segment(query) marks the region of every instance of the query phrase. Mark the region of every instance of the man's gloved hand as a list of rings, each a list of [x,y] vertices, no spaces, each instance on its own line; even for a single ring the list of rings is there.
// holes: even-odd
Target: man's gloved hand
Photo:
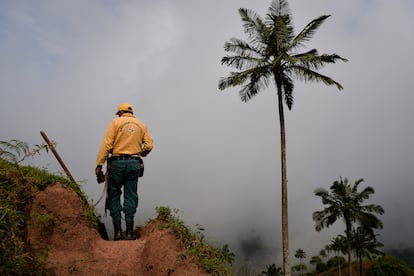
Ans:
[[[102,165],[98,165],[95,170],[95,172],[97,179],[98,184],[105,182],[105,177],[102,171]]]
[[[149,153],[151,151],[145,150],[144,150],[139,154],[143,157],[146,157]]]

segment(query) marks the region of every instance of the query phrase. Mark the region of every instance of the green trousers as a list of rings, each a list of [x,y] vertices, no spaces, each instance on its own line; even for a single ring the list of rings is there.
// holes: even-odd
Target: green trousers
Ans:
[[[110,172],[108,192],[110,214],[114,222],[121,220],[121,212],[123,211],[125,215],[125,221],[134,223],[134,217],[138,204],[138,195],[137,191],[138,181],[138,177],[140,169],[139,160],[115,160],[110,162]],[[123,205],[122,207],[121,201],[122,187],[124,191]]]

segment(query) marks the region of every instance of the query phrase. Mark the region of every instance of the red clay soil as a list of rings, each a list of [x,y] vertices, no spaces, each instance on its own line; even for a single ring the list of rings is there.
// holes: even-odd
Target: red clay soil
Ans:
[[[103,240],[97,230],[90,227],[86,219],[82,205],[76,193],[71,189],[65,189],[58,183],[48,187],[45,191],[36,193],[31,209],[31,219],[28,224],[28,232],[29,244],[33,254],[37,256],[47,256],[45,262],[46,269],[53,275],[150,275],[187,275],[196,276],[209,274],[200,270],[187,253],[181,242],[169,229],[159,230],[157,221],[149,222],[144,228],[139,231],[139,239],[131,241],[111,241]]]

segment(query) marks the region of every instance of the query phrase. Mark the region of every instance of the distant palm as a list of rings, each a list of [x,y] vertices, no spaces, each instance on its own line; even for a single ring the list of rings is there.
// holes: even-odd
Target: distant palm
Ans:
[[[362,261],[363,257],[367,257],[370,260],[372,260],[372,256],[382,256],[385,254],[377,248],[385,246],[381,242],[377,241],[375,236],[372,235],[371,231],[366,229],[363,227],[359,227],[354,231],[352,233],[352,248],[359,260],[360,274],[362,276]]]
[[[290,110],[293,104],[294,79],[315,82],[321,82],[327,85],[335,85],[338,89],[342,89],[341,85],[329,77],[316,72],[327,64],[334,63],[339,60],[346,61],[345,59],[336,54],[325,54],[319,55],[316,49],[303,52],[299,51],[312,37],[317,29],[329,16],[323,15],[311,21],[299,34],[295,35],[292,19],[287,0],[273,0],[264,20],[253,11],[242,8],[239,11],[245,32],[249,38],[248,42],[235,38],[230,39],[224,46],[225,51],[233,53],[222,58],[221,62],[238,70],[237,72],[231,72],[229,77],[220,79],[218,89],[223,90],[229,87],[242,86],[240,92],[241,100],[246,102],[272,83],[276,84],[278,102],[281,148],[282,204],[282,232],[283,254],[283,266],[285,275],[290,275],[290,269],[288,239],[288,211],[286,155],[285,125],[284,114],[284,102]]]
[[[326,270],[326,265],[323,261],[321,257],[321,256],[314,255],[316,256],[312,256],[309,262],[311,265],[315,266],[315,269],[317,273],[321,273],[322,271]]]
[[[319,254],[324,260],[327,256],[327,253],[325,249],[321,249],[319,253]]]
[[[338,265],[338,275],[341,276],[341,263],[340,258],[342,258],[341,254],[346,254],[347,252],[347,248],[346,237],[343,236],[343,235],[339,235],[330,241],[332,242],[325,247],[327,251],[336,253],[335,254],[336,260],[337,260],[336,264]]]
[[[349,184],[346,178],[343,181],[342,177],[339,181],[335,181],[330,188],[331,192],[330,193],[325,189],[320,188],[315,191],[315,195],[320,196],[324,205],[328,205],[321,211],[317,211],[313,213],[313,218],[316,224],[315,227],[318,232],[323,228],[333,225],[338,219],[342,218],[345,223],[346,229],[345,229],[348,260],[350,275],[352,275],[352,264],[351,260],[352,246],[352,234],[355,229],[355,224],[362,226],[366,234],[374,237],[374,229],[378,229],[382,228],[382,222],[374,214],[383,214],[384,210],[381,206],[372,204],[366,205],[362,205],[363,201],[369,199],[370,195],[375,192],[373,188],[369,186],[360,192],[358,192],[358,186],[364,181],[361,179],[357,180],[354,185]]]
[[[235,255],[234,253],[230,251],[229,247],[226,243],[222,248],[221,250],[221,254],[226,263],[230,265],[230,267],[233,263],[235,259]]]
[[[307,258],[306,257],[306,254],[304,250],[303,249],[300,249],[296,250],[296,251],[294,256],[300,260],[300,267],[299,265],[300,270],[299,271],[300,275],[303,275],[302,271],[303,265],[303,259]]]
[[[267,270],[266,271],[262,271],[262,274],[269,276],[279,276],[283,275],[281,267],[276,267],[276,265],[275,264],[271,264],[266,267]]]

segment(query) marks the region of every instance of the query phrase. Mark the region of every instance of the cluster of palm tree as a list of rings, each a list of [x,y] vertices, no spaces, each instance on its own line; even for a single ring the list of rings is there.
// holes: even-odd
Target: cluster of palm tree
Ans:
[[[312,214],[315,222],[315,230],[320,231],[325,227],[329,227],[339,220],[343,221],[345,225],[345,235],[339,234],[327,245],[320,251],[319,256],[312,256],[309,263],[315,267],[314,273],[321,273],[331,268],[337,267],[339,276],[347,260],[342,255],[348,255],[348,275],[352,275],[352,253],[358,258],[360,275],[363,275],[362,270],[363,259],[367,258],[372,261],[373,257],[383,256],[385,254],[378,249],[384,246],[377,239],[377,235],[374,231],[382,228],[382,223],[376,215],[385,213],[381,206],[373,204],[363,204],[375,192],[373,188],[369,186],[360,191],[358,189],[363,179],[357,180],[353,185],[349,183],[347,178],[334,182],[329,191],[323,188],[319,188],[315,190],[315,195],[320,197],[325,208]],[[307,268],[303,261],[306,257],[306,252],[302,249],[297,249],[294,256],[299,260],[299,264],[292,266],[292,271],[297,271],[301,276]],[[262,275],[274,275],[272,276],[284,275],[281,268],[273,264],[266,267],[266,271],[262,271]],[[330,258],[326,263],[322,260],[328,257],[328,253],[334,253],[335,257]]]
[[[291,275],[289,256],[288,221],[288,203],[287,180],[285,124],[284,113],[284,103],[290,110],[293,105],[294,79],[315,82],[321,82],[326,85],[335,85],[340,91],[343,86],[331,78],[318,72],[325,65],[347,60],[336,54],[319,54],[316,49],[300,51],[313,36],[315,32],[330,15],[323,15],[313,20],[305,26],[305,28],[296,35],[294,29],[292,17],[287,0],[273,0],[264,19],[252,10],[240,8],[239,11],[245,32],[250,40],[246,41],[234,37],[224,44],[224,50],[230,54],[222,58],[221,63],[235,68],[237,72],[231,72],[229,77],[219,79],[219,89],[223,90],[230,87],[241,86],[240,95],[242,101],[246,102],[273,83],[276,87],[279,117],[281,157],[281,200],[283,267],[284,275]]]
[[[322,203],[326,206],[323,210],[314,212],[313,217],[315,224],[315,230],[320,231],[325,227],[329,227],[334,224],[337,220],[342,219],[345,224],[345,235],[339,235],[331,241],[331,242],[326,248],[327,251],[339,252],[348,255],[348,267],[349,275],[352,275],[352,251],[358,257],[360,265],[360,273],[362,270],[362,259],[365,257],[372,258],[370,257],[384,254],[378,248],[384,246],[376,238],[375,230],[380,229],[384,226],[375,214],[383,215],[384,211],[381,206],[373,204],[363,205],[364,201],[368,199],[375,192],[373,188],[369,186],[359,192],[358,188],[364,179],[357,180],[353,185],[349,183],[347,178],[343,179],[341,177],[339,181],[335,181],[330,188],[330,193],[327,189],[320,188],[315,191],[315,195],[321,197]]]

